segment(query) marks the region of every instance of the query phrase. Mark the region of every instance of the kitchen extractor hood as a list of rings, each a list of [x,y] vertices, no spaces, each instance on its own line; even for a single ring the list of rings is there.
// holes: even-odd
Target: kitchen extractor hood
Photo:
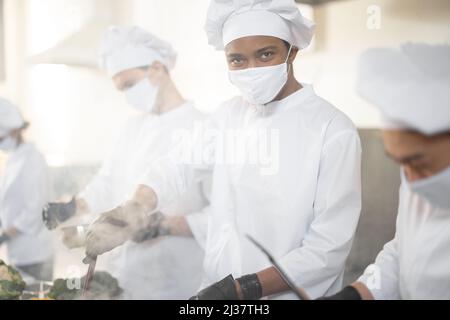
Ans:
[[[112,0],[84,0],[79,2],[76,0],[62,0],[79,10],[81,23],[75,28],[63,36],[51,46],[33,55],[28,57],[28,62],[32,64],[61,64],[80,67],[95,68],[98,66],[98,50],[101,37],[104,31],[110,26],[118,23],[118,13],[120,10],[117,5],[118,1]]]
[[[98,64],[98,48],[101,35],[107,27],[107,25],[92,23],[84,26],[78,31],[68,36],[52,47],[43,52],[29,58],[29,62],[33,64],[62,64],[82,67],[95,68]]]

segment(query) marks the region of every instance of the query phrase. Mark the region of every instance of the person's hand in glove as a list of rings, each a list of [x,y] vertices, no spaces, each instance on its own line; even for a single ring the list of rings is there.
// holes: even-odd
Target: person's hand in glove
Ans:
[[[0,246],[4,243],[5,243],[11,238],[5,233],[0,233]]]
[[[75,196],[70,202],[66,203],[48,203],[43,209],[42,215],[44,223],[49,230],[53,230],[60,224],[68,220],[75,215],[77,210],[77,206]]]
[[[160,237],[162,237],[171,234],[169,228],[169,224],[163,223],[167,221],[166,217],[160,212],[157,212],[152,214],[151,213],[148,223],[146,227],[136,232],[132,239],[135,243],[140,243]]]
[[[351,285],[346,287],[339,292],[331,296],[318,298],[317,300],[374,300],[373,296],[367,287],[363,284],[359,282],[356,282]]]
[[[141,205],[137,201],[131,200],[124,205],[101,215],[88,229],[86,240],[86,255],[92,257],[98,256],[115,248],[124,244],[127,240],[144,241],[158,235],[158,227],[161,220],[160,214],[150,214],[149,209]]]
[[[86,239],[86,235],[88,227],[87,225],[79,225],[79,226],[63,228],[61,229],[62,233],[62,241],[67,248],[70,249],[80,248],[85,246]]]
[[[190,300],[258,300],[262,298],[262,288],[258,276],[255,274],[251,274],[242,277],[235,280],[231,274],[222,280],[200,291],[197,295],[190,298]]]

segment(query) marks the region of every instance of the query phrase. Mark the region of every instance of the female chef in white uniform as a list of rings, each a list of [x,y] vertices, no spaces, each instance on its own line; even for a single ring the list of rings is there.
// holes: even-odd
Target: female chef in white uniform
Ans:
[[[51,235],[44,225],[41,218],[41,211],[44,204],[48,201],[49,191],[48,169],[45,159],[33,144],[25,142],[22,134],[28,125],[24,120],[18,109],[6,100],[0,98],[0,150],[8,155],[7,162],[1,179],[0,190],[0,223],[1,227],[0,238],[0,244],[6,244],[9,262],[20,271],[38,280],[52,281],[53,268],[53,249]]]

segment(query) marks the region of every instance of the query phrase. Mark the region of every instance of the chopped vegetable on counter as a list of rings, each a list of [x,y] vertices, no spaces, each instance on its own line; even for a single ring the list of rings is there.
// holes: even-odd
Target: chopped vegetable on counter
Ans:
[[[21,296],[24,289],[26,285],[21,276],[19,272],[15,270],[11,267],[7,265],[0,259],[0,300],[8,300],[17,299]]]
[[[86,299],[95,300],[102,300],[113,299],[117,297],[122,293],[122,289],[120,288],[117,280],[108,273],[99,271],[100,272],[95,272],[87,294]],[[76,279],[59,279],[55,280],[53,286],[48,295],[49,298],[57,300],[74,300],[81,299],[83,285],[86,277],[84,275],[79,282],[81,284],[80,288],[70,288],[69,283],[76,283]]]

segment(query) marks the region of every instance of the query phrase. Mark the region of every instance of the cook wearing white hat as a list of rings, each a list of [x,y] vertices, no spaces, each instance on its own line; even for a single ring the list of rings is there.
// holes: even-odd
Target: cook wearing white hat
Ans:
[[[86,250],[91,254],[101,254],[128,240],[141,227],[131,221],[148,221],[144,212],[175,201],[189,184],[189,179],[207,174],[213,177],[211,208],[208,224],[202,288],[207,288],[195,297],[201,299],[257,299],[286,292],[288,288],[279,274],[266,258],[244,235],[249,234],[262,243],[279,260],[280,264],[299,287],[304,287],[313,298],[340,290],[346,260],[358,221],[361,203],[360,184],[360,141],[354,125],[347,117],[326,101],[317,96],[311,85],[302,85],[295,79],[292,64],[299,49],[306,47],[311,39],[314,25],[302,17],[293,0],[261,1],[235,1],[213,0],[209,10],[206,27],[210,43],[219,49],[225,49],[231,80],[241,91],[242,95],[225,102],[205,125],[205,135],[212,138],[198,140],[192,152],[196,163],[184,162],[173,155],[153,163],[141,178],[141,183],[132,201],[125,203],[123,208],[141,207],[123,218],[131,227],[128,234],[101,232],[110,217],[119,215],[118,211],[105,213],[102,222],[92,224]],[[269,151],[268,160],[260,158],[262,148]],[[229,141],[236,136],[239,142]],[[198,150],[204,157],[196,157]],[[234,155],[224,159],[220,155]],[[241,296],[235,288],[242,288]],[[241,277],[236,282],[232,277]],[[281,298],[290,297],[288,293]]]
[[[41,209],[48,199],[49,188],[48,181],[48,168],[43,156],[34,145],[25,141],[22,132],[27,126],[18,108],[0,97],[0,150],[9,154],[0,182],[0,245],[6,244],[8,251],[8,258],[12,265],[25,274],[39,280],[52,281],[53,264],[52,260],[53,252],[51,234],[45,229],[41,216]]]
[[[104,34],[100,51],[101,65],[110,75],[117,89],[125,92],[128,102],[140,112],[126,122],[125,126],[119,131],[119,135],[109,156],[105,158],[101,169],[84,189],[70,203],[50,203],[44,211],[45,223],[52,229],[77,214],[90,213],[92,218],[97,218],[99,214],[117,207],[137,188],[139,179],[150,163],[165,156],[177,142],[172,137],[180,130],[188,130],[198,121],[203,120],[203,115],[195,108],[193,103],[184,99],[170,75],[170,71],[175,66],[176,54],[171,45],[139,27],[111,27]],[[202,190],[202,181],[194,183],[185,193],[183,198],[169,206],[161,208],[161,212],[152,216],[153,230],[157,230],[158,225],[172,219],[191,225],[190,238],[165,238],[157,242],[145,241],[163,234],[157,232],[149,233],[139,239],[139,243],[131,242],[111,253],[100,258],[99,262],[111,273],[118,278],[120,286],[124,289],[124,297],[130,299],[186,299],[199,286],[200,278],[202,251],[199,245],[192,237],[202,242],[204,229],[196,226],[205,224],[207,216],[203,208],[207,203]],[[67,235],[64,239],[67,246],[74,247],[81,245],[73,237]],[[196,275],[187,277],[187,273]]]
[[[100,66],[107,71],[113,79],[117,89],[124,92],[129,104],[136,108],[137,110],[145,112],[163,112],[166,110],[158,110],[161,106],[161,96],[168,90],[177,91],[169,80],[169,72],[175,65],[177,55],[171,45],[145,30],[137,26],[129,27],[120,27],[112,26],[104,33],[100,47]]]
[[[450,299],[450,255],[448,249],[450,245],[450,65],[450,45],[409,44],[396,49],[379,48],[366,51],[361,58],[358,85],[358,90],[362,97],[375,105],[383,115],[382,133],[387,154],[401,165],[401,176],[402,180],[395,238],[385,246],[376,259],[375,263],[369,267],[358,281],[331,299]]]
[[[100,47],[100,66],[105,69],[113,76],[123,71],[135,68],[148,66],[157,61],[161,62],[167,69],[172,70],[175,65],[177,54],[170,44],[145,30],[137,26],[127,27],[120,27],[112,26],[104,33]]]
[[[412,129],[427,135],[432,135],[447,131],[450,127],[450,92],[449,88],[450,74],[450,45],[429,45],[408,43],[397,49],[378,48],[367,50],[361,57],[359,72],[358,92],[364,98],[379,108],[383,118],[383,126]]]
[[[209,44],[220,50],[224,49],[226,45],[236,39],[248,36],[271,36],[284,40],[300,49],[306,48],[309,44],[313,36],[315,27],[314,23],[302,16],[294,1],[288,0],[240,0],[236,1],[212,1],[208,13],[205,29],[209,40]]]
[[[0,149],[6,149],[2,148],[1,145],[10,144],[11,141],[8,143],[9,138],[8,138],[11,131],[22,128],[26,124],[19,110],[8,101],[2,98],[0,98]]]

